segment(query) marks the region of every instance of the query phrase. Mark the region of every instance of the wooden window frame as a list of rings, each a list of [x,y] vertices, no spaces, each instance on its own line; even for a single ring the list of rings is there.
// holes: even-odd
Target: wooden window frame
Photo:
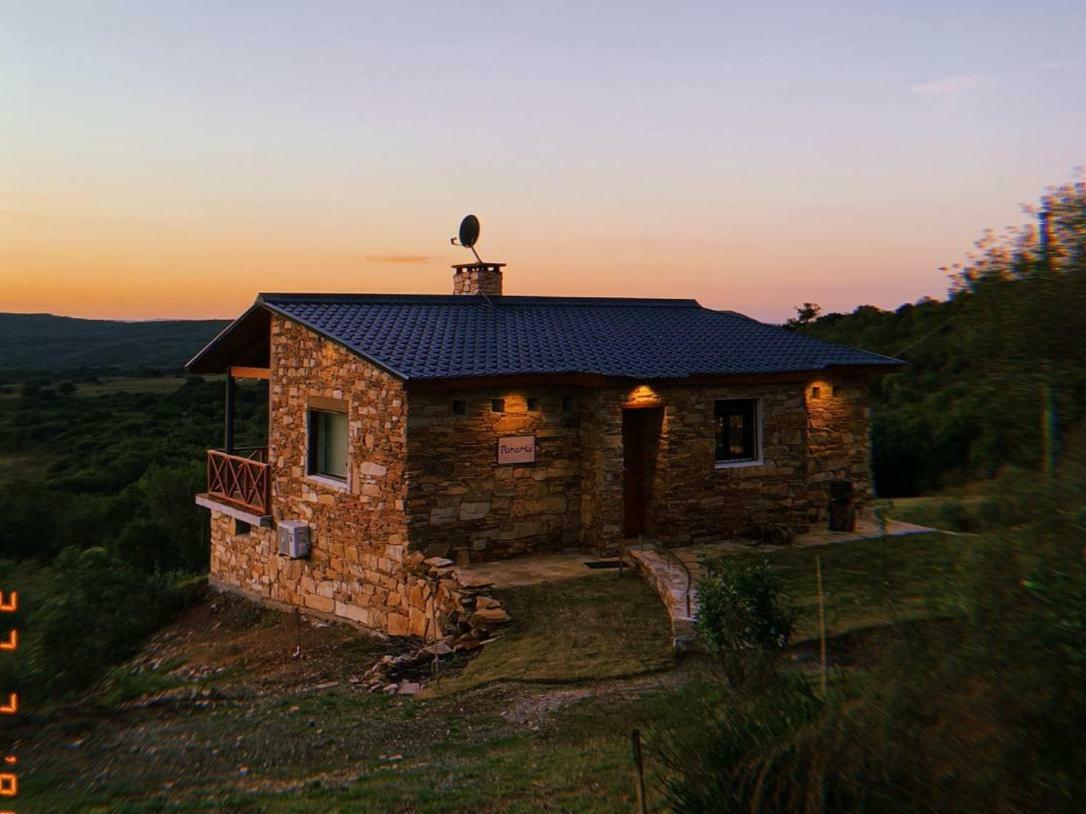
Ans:
[[[764,465],[764,441],[763,406],[762,399],[754,397],[716,398],[713,403],[714,443],[714,461],[716,469],[724,469]],[[741,457],[720,457],[720,440],[717,425],[721,415],[734,415],[743,414],[749,415],[751,427],[749,442],[752,454]],[[726,404],[740,404],[749,405],[749,412],[734,408],[730,411],[725,408]]]

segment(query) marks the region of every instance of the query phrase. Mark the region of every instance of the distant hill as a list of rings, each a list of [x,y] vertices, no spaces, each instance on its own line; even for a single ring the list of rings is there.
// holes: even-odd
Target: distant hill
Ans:
[[[152,369],[166,371],[177,370],[224,327],[229,323],[225,320],[170,320],[133,322],[81,319],[44,314],[0,313],[0,371],[14,372],[79,370],[129,372]]]

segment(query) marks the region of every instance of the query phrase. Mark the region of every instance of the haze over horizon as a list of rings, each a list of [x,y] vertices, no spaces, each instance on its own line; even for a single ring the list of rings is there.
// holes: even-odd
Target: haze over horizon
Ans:
[[[0,92],[6,114],[0,133],[0,310],[118,319],[232,318],[261,291],[450,292],[452,263],[469,261],[470,253],[448,244],[462,214],[481,217],[483,259],[505,262],[507,294],[686,297],[779,323],[805,300],[842,312],[866,303],[888,308],[947,291],[943,267],[961,260],[984,231],[1028,221],[1020,209],[1086,162],[1086,5],[1072,2],[939,4],[651,4],[369,5],[326,2],[304,7],[279,3],[97,4],[58,2],[0,9]]]

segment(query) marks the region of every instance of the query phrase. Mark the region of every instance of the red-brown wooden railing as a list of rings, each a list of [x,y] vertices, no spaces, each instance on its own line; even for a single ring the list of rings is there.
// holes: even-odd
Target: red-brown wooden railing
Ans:
[[[207,491],[211,495],[239,505],[259,515],[270,514],[270,472],[267,460],[267,448],[236,449],[232,455],[220,450],[208,450],[207,461]]]

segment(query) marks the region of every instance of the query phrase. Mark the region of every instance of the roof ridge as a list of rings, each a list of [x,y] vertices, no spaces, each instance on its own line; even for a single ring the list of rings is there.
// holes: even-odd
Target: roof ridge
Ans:
[[[257,298],[258,302],[375,302],[436,303],[458,305],[469,305],[482,303],[481,299],[472,295],[410,294],[386,293],[329,293],[325,292],[303,293],[287,293],[261,292]],[[689,298],[634,298],[612,297],[568,297],[552,295],[491,295],[490,300],[493,305],[519,305],[536,304],[540,305],[631,306],[689,308],[703,308],[697,300]]]

